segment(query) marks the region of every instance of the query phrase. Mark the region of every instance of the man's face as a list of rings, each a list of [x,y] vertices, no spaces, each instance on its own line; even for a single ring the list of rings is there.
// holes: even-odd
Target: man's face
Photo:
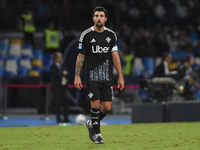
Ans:
[[[190,57],[190,65],[191,67],[194,63],[194,58],[192,57]]]
[[[172,61],[172,55],[170,54],[169,53],[165,59],[166,62],[169,63]]]
[[[96,25],[99,29],[100,28],[105,25],[106,20],[107,22],[107,17],[105,17],[105,13],[102,11],[96,11],[94,14],[93,19],[95,27]]]
[[[62,55],[63,54],[59,53],[58,52],[56,61],[59,63],[61,63],[62,59]]]
[[[54,28],[54,24],[52,23],[49,24],[49,29],[53,30]]]

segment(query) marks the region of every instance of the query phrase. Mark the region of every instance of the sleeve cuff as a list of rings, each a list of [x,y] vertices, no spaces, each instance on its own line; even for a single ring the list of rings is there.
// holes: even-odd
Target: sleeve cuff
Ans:
[[[111,52],[118,51],[118,47],[116,46],[114,46],[111,51]]]

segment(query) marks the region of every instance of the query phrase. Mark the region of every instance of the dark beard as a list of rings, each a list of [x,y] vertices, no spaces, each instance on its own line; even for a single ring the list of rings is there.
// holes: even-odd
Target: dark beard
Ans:
[[[101,28],[103,25],[104,24],[98,25],[96,22],[96,26],[99,28]]]

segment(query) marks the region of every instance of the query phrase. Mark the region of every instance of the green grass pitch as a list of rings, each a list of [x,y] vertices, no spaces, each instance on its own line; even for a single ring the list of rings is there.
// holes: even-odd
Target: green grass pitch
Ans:
[[[87,127],[83,126],[58,126],[36,127],[8,127],[0,128],[0,149],[5,150],[93,150],[91,149],[100,150],[166,150],[200,150],[200,122],[195,122],[191,123],[155,123],[120,125],[102,125],[101,130],[105,145],[96,145],[89,140]]]

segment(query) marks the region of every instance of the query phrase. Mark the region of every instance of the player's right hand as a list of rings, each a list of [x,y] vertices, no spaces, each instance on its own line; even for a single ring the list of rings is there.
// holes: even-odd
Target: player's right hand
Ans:
[[[79,89],[83,88],[82,87],[82,82],[79,76],[76,76],[74,82],[75,87]]]
[[[121,92],[123,90],[125,85],[124,82],[123,76],[120,76],[118,79],[118,89],[119,87]]]

